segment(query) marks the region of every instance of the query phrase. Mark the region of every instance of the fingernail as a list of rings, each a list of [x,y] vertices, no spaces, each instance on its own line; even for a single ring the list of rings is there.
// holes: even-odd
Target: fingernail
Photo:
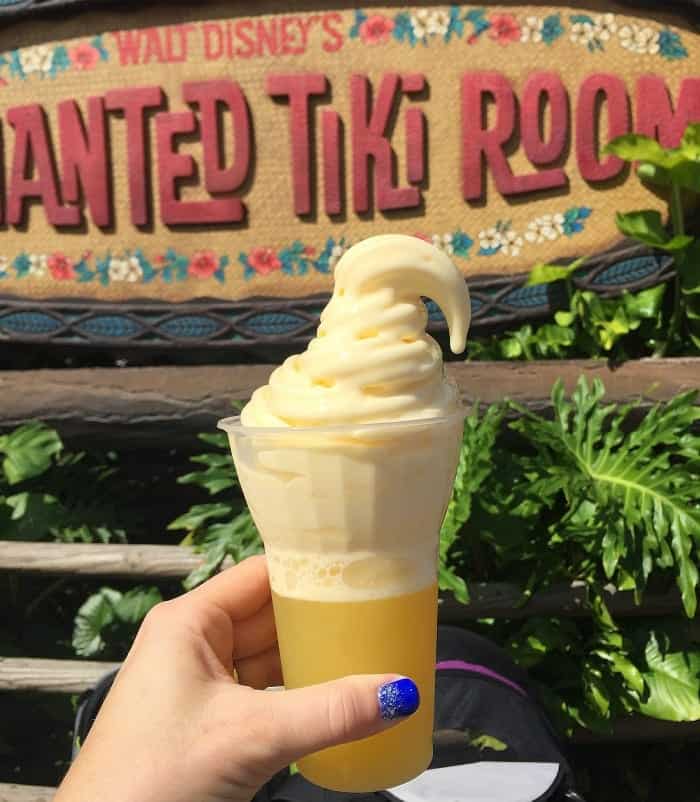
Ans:
[[[378,699],[381,718],[387,720],[391,720],[408,716],[414,713],[419,708],[420,700],[418,687],[411,679],[403,677],[382,685],[378,691]]]

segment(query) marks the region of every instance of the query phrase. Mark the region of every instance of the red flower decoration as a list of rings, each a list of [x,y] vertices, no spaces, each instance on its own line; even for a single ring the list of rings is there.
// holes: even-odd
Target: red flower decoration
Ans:
[[[69,52],[70,59],[76,69],[82,70],[93,69],[97,64],[100,58],[99,51],[93,46],[87,42],[83,42],[70,49]]]
[[[432,243],[432,239],[427,235],[421,232],[416,232],[412,235],[417,238],[427,242]]]
[[[196,251],[193,255],[188,266],[188,273],[198,278],[207,278],[213,275],[218,268],[218,261],[214,252],[210,250],[204,250],[200,251]]]
[[[471,34],[466,40],[468,45],[472,45],[478,42],[478,38],[480,38],[475,34]]]
[[[368,17],[360,26],[359,31],[360,37],[363,43],[371,45],[382,44],[387,42],[395,26],[395,24],[393,20],[381,14],[375,14]]]
[[[251,267],[258,273],[262,275],[266,275],[281,268],[281,263],[274,250],[268,247],[259,247],[251,250],[248,256],[248,261]]]
[[[47,264],[50,272],[53,278],[57,280],[70,280],[76,277],[74,266],[72,260],[60,252],[55,252],[48,257]]]
[[[303,251],[304,255],[309,256],[314,256],[316,252],[316,248],[312,246],[306,246]]]
[[[500,44],[504,46],[511,42],[515,42],[520,40],[521,32],[520,26],[514,16],[507,14],[494,15],[489,19],[490,23],[489,36]]]

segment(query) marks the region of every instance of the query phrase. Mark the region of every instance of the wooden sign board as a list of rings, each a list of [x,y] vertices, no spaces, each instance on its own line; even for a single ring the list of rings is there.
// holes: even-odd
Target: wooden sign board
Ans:
[[[375,233],[401,232],[427,238],[450,253],[473,288],[475,322],[507,319],[541,310],[547,299],[541,289],[519,289],[522,275],[535,263],[593,255],[591,283],[605,289],[654,280],[666,267],[659,257],[620,249],[613,213],[643,207],[664,208],[621,160],[601,152],[609,138],[632,130],[657,137],[666,146],[676,146],[688,122],[700,121],[700,35],[689,19],[627,6],[533,5],[320,7],[316,10],[266,12],[266,4],[204,4],[191,8],[146,6],[125,14],[91,8],[63,19],[33,14],[0,30],[0,160],[4,176],[0,197],[0,331],[5,338],[157,345],[207,342],[223,346],[308,337],[332,280],[333,265],[349,245]]]

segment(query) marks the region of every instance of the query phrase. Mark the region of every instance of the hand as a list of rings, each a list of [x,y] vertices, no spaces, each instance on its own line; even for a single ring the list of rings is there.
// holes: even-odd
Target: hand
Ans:
[[[311,687],[287,691],[264,691],[266,687],[281,685],[282,679],[265,558],[255,557],[234,566],[181,597],[157,605],[147,615],[83,746],[57,793],[54,802],[247,802],[274,773],[301,757],[325,747],[372,735],[397,722],[381,717],[398,713],[382,709],[379,700],[390,694],[380,691],[398,675],[354,676]],[[403,709],[397,715],[407,715],[414,710]]]

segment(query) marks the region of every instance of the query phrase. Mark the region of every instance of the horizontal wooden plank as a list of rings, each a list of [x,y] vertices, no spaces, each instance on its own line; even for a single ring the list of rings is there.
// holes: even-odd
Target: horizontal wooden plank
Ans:
[[[596,745],[596,744],[631,743],[696,740],[700,739],[700,721],[682,722],[675,722],[656,719],[640,716],[630,716],[616,722],[611,732],[605,733],[596,733],[587,729],[579,728],[574,731],[571,739],[574,743]]]
[[[22,785],[0,783],[0,802],[51,802],[55,795],[56,789],[51,787]]]
[[[176,546],[109,544],[73,544],[0,541],[0,570],[11,570],[25,573],[70,574],[93,576],[138,577],[183,577],[202,563],[202,557],[189,548]]]
[[[69,370],[9,371],[0,373],[0,395],[3,399],[0,415],[0,426],[9,427],[36,417],[56,426],[67,436],[98,434],[123,443],[158,442],[168,445],[183,437],[202,431],[213,431],[217,419],[232,413],[231,401],[248,399],[254,389],[265,383],[274,366],[268,365],[182,367],[104,368]],[[634,360],[612,371],[604,361],[587,360],[532,362],[451,362],[447,370],[458,383],[466,401],[495,402],[507,397],[536,408],[546,407],[554,381],[560,377],[571,390],[580,375],[604,380],[610,400],[622,401],[640,397],[649,401],[667,399],[681,391],[700,386],[700,359]]]
[[[202,558],[189,548],[178,546],[115,544],[70,544],[0,541],[0,570],[24,573],[161,578],[182,577],[201,564]],[[473,583],[470,588],[471,604],[464,606],[448,596],[441,600],[440,618],[443,623],[455,623],[481,618],[508,618],[519,619],[535,615],[558,615],[572,617],[588,615],[583,582],[559,585],[533,595],[527,604],[522,604],[522,595],[515,585],[508,583]],[[607,601],[613,614],[620,616],[662,615],[677,612],[680,608],[680,598],[675,590],[662,594],[647,594],[641,606],[636,605],[632,593],[616,591],[611,585],[606,591]]]
[[[586,600],[585,586],[582,582],[563,583],[536,593],[524,605],[521,591],[512,583],[474,583],[469,586],[471,601],[467,606],[459,603],[451,595],[441,598],[439,617],[442,624],[457,624],[481,618],[522,619],[534,616],[585,617],[590,615]],[[636,605],[633,593],[617,591],[613,586],[607,586],[603,592],[611,614],[617,617],[629,617],[673,614],[681,610],[680,594],[674,589],[662,594],[646,594],[641,605]]]
[[[119,663],[28,658],[0,657],[0,691],[32,691],[64,693],[79,693],[94,686],[101,677],[118,667]]]

